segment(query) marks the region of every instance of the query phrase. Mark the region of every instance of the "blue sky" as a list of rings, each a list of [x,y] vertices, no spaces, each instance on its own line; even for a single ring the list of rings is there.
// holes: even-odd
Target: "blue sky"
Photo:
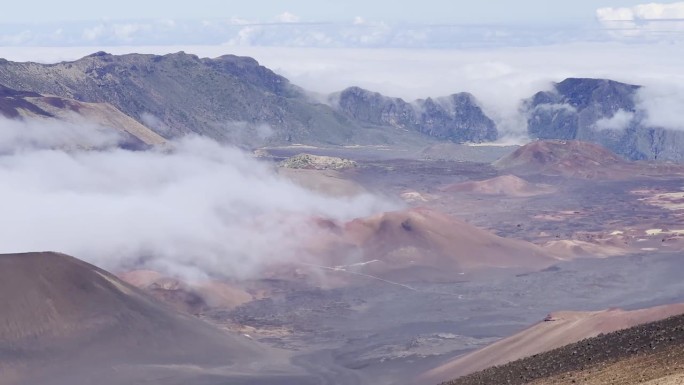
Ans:
[[[305,0],[278,1],[274,0],[230,1],[206,0],[155,2],[136,0],[122,0],[103,2],[88,0],[43,1],[16,1],[4,6],[0,18],[0,47],[19,46],[87,46],[91,47],[165,45],[206,45],[286,47],[371,48],[430,48],[434,49],[538,46],[562,43],[623,40],[656,43],[684,40],[684,1],[639,4],[640,0],[580,0],[568,1],[538,0],[488,0],[482,1],[444,0],[397,1],[383,0]]]
[[[286,11],[299,16],[302,21],[337,21],[350,20],[357,17],[394,22],[398,21],[428,23],[509,23],[588,21],[595,17],[595,10],[600,7],[628,7],[641,3],[633,0],[581,0],[565,1],[543,0],[482,0],[478,1],[448,0],[395,1],[389,0],[291,0],[287,1],[267,0],[229,0],[157,1],[123,0],[111,1],[71,0],[13,1],[3,5],[3,11],[0,15],[0,23],[50,22],[72,20],[127,19],[171,18],[176,19],[226,18],[235,17],[250,19],[269,20]]]
[[[78,48],[79,53],[120,48],[124,51],[137,51],[170,52],[181,49],[191,52],[202,46],[218,47],[221,52],[244,50],[250,48],[301,48],[458,50],[481,49],[485,50],[557,47],[579,44],[627,43],[638,50],[642,46],[657,46],[669,53],[684,43],[684,0],[514,0],[343,0],[169,0],[165,1],[133,0],[100,1],[86,0],[25,0],[4,3],[0,15],[0,57],[15,56],[30,59],[33,52],[47,53],[33,58],[49,57],[53,60],[71,57],[65,47]],[[47,48],[34,51],[33,47]]]

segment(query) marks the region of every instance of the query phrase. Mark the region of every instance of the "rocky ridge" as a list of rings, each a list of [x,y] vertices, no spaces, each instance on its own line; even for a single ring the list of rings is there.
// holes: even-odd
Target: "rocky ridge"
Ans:
[[[531,138],[569,140],[578,140],[597,143],[630,160],[652,160],[681,162],[684,158],[684,133],[648,125],[645,112],[636,105],[637,93],[642,87],[604,79],[569,78],[554,85],[552,90],[538,93],[524,103],[528,116],[528,132]]]
[[[417,100],[411,103],[407,102],[402,99],[389,97],[357,87],[350,87],[339,93],[332,96],[333,104],[337,106],[338,110],[351,119],[366,125],[377,126],[389,126],[399,129],[413,130],[440,139],[459,143],[466,142],[480,142],[497,140],[497,131],[495,123],[484,113],[474,96],[468,93],[460,93],[436,99],[429,98]]]
[[[577,383],[596,384],[588,374],[601,369],[602,366],[613,367],[612,377],[617,378],[621,377],[621,373],[615,370],[620,362],[631,360],[633,365],[642,362],[660,362],[652,368],[649,378],[634,375],[631,379],[624,379],[620,382],[602,382],[628,384],[644,382],[684,372],[681,362],[684,357],[684,314],[674,317],[594,337],[547,352],[528,357],[505,365],[494,367],[442,384],[446,385],[525,384],[531,383],[540,384],[556,384],[563,380],[567,383]],[[660,365],[667,361],[670,365]]]
[[[192,133],[208,136],[222,142],[251,147],[273,144],[299,143],[336,145],[361,143],[392,144],[407,142],[425,145],[433,138],[458,141],[471,140],[490,140],[496,137],[496,130],[492,121],[485,117],[471,95],[460,94],[450,97],[450,112],[430,99],[419,102],[423,112],[404,122],[407,130],[398,131],[388,123],[373,125],[363,118],[315,101],[303,90],[251,58],[226,55],[212,59],[180,52],[161,56],[139,54],[115,55],[99,52],[75,61],[53,64],[23,63],[0,60],[0,83],[8,87],[46,95],[52,95],[84,102],[109,103],[166,138]],[[480,134],[480,126],[470,127],[477,119],[485,130]]]

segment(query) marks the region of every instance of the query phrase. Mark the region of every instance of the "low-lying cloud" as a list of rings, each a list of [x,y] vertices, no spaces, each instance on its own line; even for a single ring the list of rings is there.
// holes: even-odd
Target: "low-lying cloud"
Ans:
[[[79,124],[38,118],[25,120],[8,120],[0,117],[0,154],[9,154],[34,150],[38,148],[50,148],[67,150],[84,149],[95,149],[111,147],[117,145],[123,139],[119,132],[113,129],[90,124]]]
[[[621,130],[627,128],[634,121],[635,115],[633,112],[620,109],[611,117],[600,119],[595,123],[595,128],[599,130]]]
[[[160,119],[160,118],[153,114],[147,112],[143,112],[140,118],[143,124],[154,131],[156,133],[166,138],[174,136],[173,130]]]
[[[237,149],[223,146],[204,138],[186,137],[159,149],[137,152],[114,148],[97,151],[65,151],[54,148],[52,140],[38,141],[20,151],[6,152],[0,156],[0,252],[19,252],[49,250],[67,253],[110,269],[147,267],[187,278],[200,278],[207,274],[219,274],[231,277],[245,277],[274,262],[291,262],[307,257],[300,254],[299,243],[316,232],[312,218],[321,217],[345,220],[395,208],[394,204],[369,194],[346,198],[334,198],[314,193],[278,176],[269,164],[264,163]],[[0,120],[1,133],[15,122]],[[43,126],[46,132],[54,127]]]
[[[684,107],[684,85],[675,83],[660,84],[649,87],[644,87],[639,90],[636,96],[636,108],[644,115],[643,124],[647,126],[658,127],[673,130],[684,131],[684,119],[682,119],[682,111]]]

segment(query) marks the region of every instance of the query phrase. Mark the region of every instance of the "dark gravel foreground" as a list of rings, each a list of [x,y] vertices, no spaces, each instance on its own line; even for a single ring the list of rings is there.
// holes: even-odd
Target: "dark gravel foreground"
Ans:
[[[462,385],[523,384],[569,372],[583,371],[600,365],[607,364],[626,359],[636,359],[645,358],[665,352],[680,356],[679,361],[684,357],[684,314],[663,320],[591,338],[547,352],[519,360],[505,365],[492,367],[486,370],[443,383],[442,385]]]

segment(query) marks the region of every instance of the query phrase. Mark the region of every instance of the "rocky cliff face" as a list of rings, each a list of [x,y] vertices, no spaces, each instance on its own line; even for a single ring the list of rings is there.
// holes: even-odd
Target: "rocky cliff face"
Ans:
[[[598,143],[629,159],[636,160],[659,160],[680,162],[684,160],[684,133],[667,130],[661,127],[652,127],[646,124],[643,113],[635,104],[635,93],[641,87],[603,79],[584,79],[570,78],[556,84],[553,90],[538,93],[524,103],[528,116],[528,131],[531,137],[542,139],[573,139]]]
[[[107,103],[165,138],[192,133],[200,134],[222,142],[250,147],[296,143],[319,145],[375,144],[423,147],[436,141],[467,142],[484,142],[498,139],[496,125],[483,111],[474,97],[467,93],[457,93],[446,97],[422,99],[410,102],[353,87],[331,96],[329,105],[315,102],[301,89],[250,58],[228,55],[213,59],[203,58],[181,52],[162,56],[134,54],[118,56],[100,52],[75,61],[54,64],[18,63],[0,59],[0,84],[15,94],[3,96],[6,102],[2,114],[8,116],[16,113],[14,103],[23,104],[22,109],[39,115],[51,113],[35,103],[27,103],[26,97],[30,95],[54,96],[78,102]],[[600,144],[629,159],[684,161],[684,133],[647,125],[643,111],[634,102],[639,86],[601,79],[579,79],[571,78],[556,84],[551,91],[539,92],[522,105],[528,117],[528,131],[532,138],[588,141]]]
[[[69,98],[86,102],[107,102],[166,137],[194,132],[225,142],[249,145],[272,142],[282,143],[304,141],[319,143],[346,143],[352,140],[356,125],[327,106],[310,102],[300,89],[290,84],[288,80],[261,66],[253,59],[228,55],[213,59],[203,59],[181,52],[162,56],[133,54],[120,56],[98,53],[73,62],[66,62],[50,65],[31,63],[0,62],[0,83],[12,88]]]
[[[492,141],[497,138],[497,131],[494,122],[486,116],[473,96],[467,93],[460,93],[437,99],[432,98],[417,100],[411,103],[398,98],[392,98],[356,87],[351,87],[333,96],[333,104],[346,116],[365,125],[380,126],[387,126],[419,132],[435,138],[457,142],[475,142]]]
[[[72,99],[83,102],[108,103],[167,138],[188,133],[198,133],[224,142],[253,147],[268,144],[304,143],[311,144],[393,144],[401,141],[426,144],[431,138],[477,142],[496,139],[495,124],[486,117],[470,94],[457,94],[441,99],[420,100],[411,104],[358,89],[351,89],[340,94],[345,107],[338,109],[311,100],[304,91],[293,85],[285,78],[258,64],[254,59],[229,55],[213,59],[203,58],[181,52],[162,56],[134,54],[118,56],[100,52],[75,61],[48,65],[33,63],[18,63],[0,60],[0,83],[11,88]]]

